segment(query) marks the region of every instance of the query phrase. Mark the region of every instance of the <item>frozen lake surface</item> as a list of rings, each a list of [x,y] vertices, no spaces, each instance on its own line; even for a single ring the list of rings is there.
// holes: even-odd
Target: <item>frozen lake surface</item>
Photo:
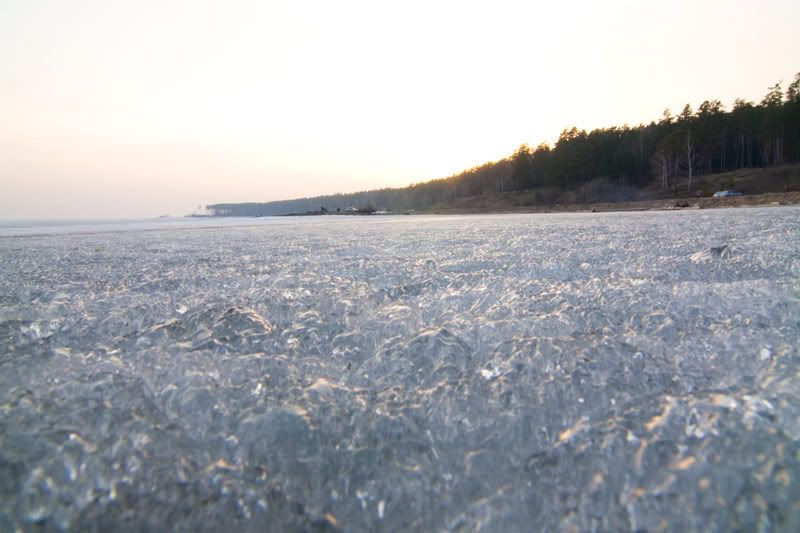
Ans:
[[[800,209],[788,207],[681,212],[445,217],[333,217],[142,228],[124,224],[77,232],[65,227],[36,235],[4,228],[0,250],[0,529],[194,530],[476,530],[800,530]]]

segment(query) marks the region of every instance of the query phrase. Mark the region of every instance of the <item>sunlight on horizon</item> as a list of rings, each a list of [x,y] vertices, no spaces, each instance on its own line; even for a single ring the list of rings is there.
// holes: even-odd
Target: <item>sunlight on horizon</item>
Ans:
[[[720,99],[728,108],[736,97],[759,101],[774,82],[787,81],[800,69],[799,8],[796,2],[683,1],[659,8],[639,2],[534,4],[522,2],[409,2],[384,6],[371,2],[173,2],[100,2],[43,3],[11,0],[0,7],[0,178],[4,191],[0,217],[99,217],[181,215],[207,203],[273,200],[395,186],[449,176],[467,168],[507,156],[522,143],[554,142],[561,130],[572,125],[585,129],[655,121],[667,107],[677,114],[687,101],[696,108],[704,99]]]

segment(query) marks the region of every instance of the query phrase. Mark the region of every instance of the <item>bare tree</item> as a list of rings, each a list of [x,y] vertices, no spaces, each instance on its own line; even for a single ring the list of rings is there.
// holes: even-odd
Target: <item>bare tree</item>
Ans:
[[[669,178],[672,171],[672,156],[663,148],[659,148],[653,155],[650,160],[651,168],[653,172],[660,180],[661,184],[661,188],[665,190],[669,188]]]
[[[691,193],[692,180],[695,172],[702,162],[702,158],[697,151],[692,139],[691,130],[688,130],[684,147],[684,152],[681,159],[681,165],[682,169],[688,178],[688,193]]]

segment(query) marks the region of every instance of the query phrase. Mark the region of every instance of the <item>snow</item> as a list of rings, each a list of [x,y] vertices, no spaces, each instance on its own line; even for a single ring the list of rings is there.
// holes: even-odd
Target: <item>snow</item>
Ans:
[[[440,217],[320,217],[220,224],[143,227],[121,223],[97,229],[49,229],[44,236],[4,229],[0,251],[0,530],[51,528],[304,529],[528,530],[533,523],[542,529],[718,529],[799,529],[800,389],[797,352],[800,329],[800,209],[783,207],[681,212]]]

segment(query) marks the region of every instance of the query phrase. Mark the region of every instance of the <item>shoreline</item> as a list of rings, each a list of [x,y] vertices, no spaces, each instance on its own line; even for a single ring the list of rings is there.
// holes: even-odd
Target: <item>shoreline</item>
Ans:
[[[497,207],[462,207],[436,206],[415,211],[411,214],[429,215],[434,214],[487,214],[520,213],[616,212],[637,211],[658,211],[755,207],[775,207],[795,205],[800,205],[800,190],[791,192],[767,193],[720,198],[703,197],[699,198],[675,198],[665,199],[573,204],[535,205],[525,205]]]
[[[774,207],[800,205],[800,190],[789,192],[773,192],[721,198],[702,197],[696,198],[677,197],[662,199],[608,202],[538,205],[517,205],[466,207],[458,207],[442,205],[396,212],[366,212],[356,213],[316,212],[294,213],[279,215],[265,215],[281,217],[318,216],[356,216],[419,215],[489,214],[558,213],[585,213],[686,210],[755,207]],[[212,216],[209,218],[228,218],[224,216]]]

